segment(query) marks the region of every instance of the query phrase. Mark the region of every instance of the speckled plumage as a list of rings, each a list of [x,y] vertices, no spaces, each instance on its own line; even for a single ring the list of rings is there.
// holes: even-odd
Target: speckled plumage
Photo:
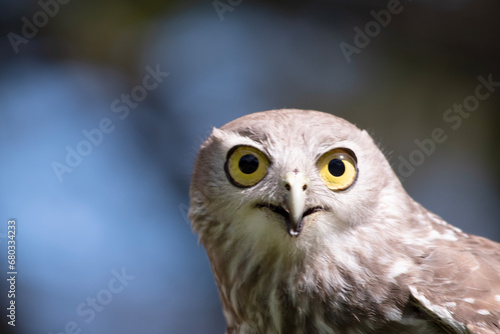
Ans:
[[[443,333],[500,333],[500,244],[464,233],[422,207],[408,196],[385,158],[368,134],[343,119],[321,112],[297,110],[275,110],[245,116],[216,129],[202,146],[195,163],[190,193],[191,197],[190,216],[192,224],[207,252],[219,291],[227,324],[227,333]],[[238,145],[249,145],[265,153],[271,162],[266,176],[253,187],[242,188],[230,183],[225,170],[226,157],[230,149]],[[303,231],[294,237],[288,233],[282,216],[258,203],[281,206],[289,195],[282,182],[284,174],[292,172],[306,175],[305,208],[321,208],[303,217]],[[338,147],[348,149],[356,155],[358,172],[354,185],[343,191],[333,191],[327,188],[318,174],[316,162],[324,152]]]

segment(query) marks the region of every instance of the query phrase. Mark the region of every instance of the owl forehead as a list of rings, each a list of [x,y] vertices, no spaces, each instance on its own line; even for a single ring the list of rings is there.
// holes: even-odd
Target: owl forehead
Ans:
[[[320,146],[323,142],[332,143],[343,141],[348,139],[360,132],[358,128],[351,123],[343,119],[327,113],[307,110],[283,109],[256,113],[244,116],[226,124],[221,129],[235,132],[254,141],[267,144],[284,145],[289,145],[290,143],[303,144],[310,146]]]
[[[343,129],[337,129],[334,127],[326,125],[320,126],[314,126],[314,124],[301,124],[301,125],[281,123],[274,126],[267,125],[263,127],[253,127],[248,125],[227,131],[225,136],[226,140],[227,149],[239,145],[247,145],[255,147],[270,155],[274,155],[278,154],[283,157],[293,157],[306,156],[310,158],[317,158],[329,150],[341,147],[353,150],[358,146],[356,142],[356,133],[348,133]]]

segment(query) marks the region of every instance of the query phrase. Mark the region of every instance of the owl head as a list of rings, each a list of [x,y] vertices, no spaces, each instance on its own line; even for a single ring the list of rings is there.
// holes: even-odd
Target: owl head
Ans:
[[[358,226],[375,220],[381,207],[389,201],[393,207],[398,205],[404,190],[384,156],[367,132],[342,119],[326,113],[314,111],[286,109],[254,113],[235,120],[213,131],[200,150],[195,163],[191,187],[191,205],[190,214],[194,229],[198,232],[203,243],[217,242],[217,238],[229,238],[243,242],[258,243],[263,240],[273,244],[280,243],[291,244],[307,247],[326,235],[339,236]]]

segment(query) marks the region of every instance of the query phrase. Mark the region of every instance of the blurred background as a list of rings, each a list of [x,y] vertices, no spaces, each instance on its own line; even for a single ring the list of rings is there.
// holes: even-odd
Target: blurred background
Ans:
[[[498,152],[500,111],[500,39],[499,2],[491,0],[353,1],[138,1],[2,0],[0,19],[0,197],[1,333],[224,333],[224,320],[208,261],[187,220],[189,179],[197,149],[212,129],[247,113],[278,108],[316,109],[336,114],[370,131],[389,159],[410,194],[424,206],[468,232],[500,241],[500,156]],[[7,325],[7,222],[11,217],[17,220],[16,328]],[[441,129],[440,142],[430,140],[437,129]]]

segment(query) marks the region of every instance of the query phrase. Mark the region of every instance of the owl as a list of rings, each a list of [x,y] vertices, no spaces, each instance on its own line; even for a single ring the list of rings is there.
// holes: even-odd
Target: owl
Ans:
[[[190,217],[192,225],[207,253],[218,289],[226,322],[226,333],[333,333],[337,334],[364,333],[432,334],[437,333],[500,333],[500,244],[484,238],[465,233],[449,224],[417,203],[406,193],[391,166],[368,133],[345,120],[323,112],[287,109],[254,113],[235,120],[213,131],[201,148],[195,162],[190,191]]]

